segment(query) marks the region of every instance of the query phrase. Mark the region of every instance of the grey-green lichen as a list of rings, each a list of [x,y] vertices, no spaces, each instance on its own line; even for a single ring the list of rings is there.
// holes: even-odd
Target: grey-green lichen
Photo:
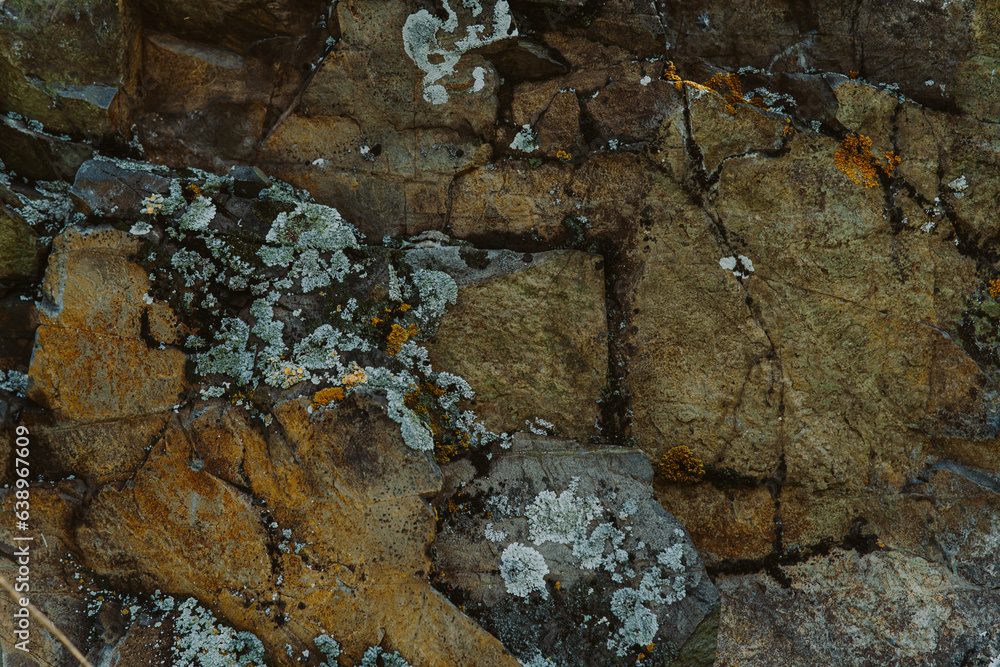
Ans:
[[[142,258],[153,280],[152,296],[168,301],[187,326],[186,344],[203,399],[231,395],[236,404],[244,404],[259,386],[318,395],[323,387],[341,390],[324,395],[341,399],[351,393],[382,393],[388,401],[388,415],[400,425],[404,442],[414,449],[431,450],[446,437],[439,425],[447,422],[452,438],[465,446],[504,439],[487,431],[471,412],[459,409],[459,402],[474,397],[471,388],[458,376],[434,371],[420,342],[433,334],[447,306],[456,302],[458,290],[454,279],[444,272],[408,267],[398,251],[364,246],[362,235],[333,208],[312,202],[307,194],[280,182],[262,191],[251,207],[253,219],[238,219],[223,205],[233,188],[230,180],[191,169],[189,177],[172,176],[163,193],[154,193],[128,223],[130,232],[148,241]],[[432,385],[433,409],[415,410],[414,391]],[[310,410],[334,407],[334,402],[314,401]]]

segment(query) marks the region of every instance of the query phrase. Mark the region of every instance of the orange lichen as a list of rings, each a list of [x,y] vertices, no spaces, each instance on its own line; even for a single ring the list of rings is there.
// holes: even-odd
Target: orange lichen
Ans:
[[[317,408],[327,406],[334,402],[339,402],[345,399],[345,391],[342,386],[325,388],[315,393],[312,403],[312,407]]]
[[[849,78],[853,79],[857,79],[858,78],[860,73],[856,70],[849,71],[849,75],[848,73]]]
[[[797,132],[792,123],[790,118],[786,120],[786,124],[783,129],[783,134],[786,136],[791,136]]]
[[[835,153],[835,162],[838,168],[856,183],[863,184],[867,187],[874,187],[879,185],[879,172],[887,177],[891,176],[900,159],[894,152],[888,151],[882,154],[884,163],[875,156],[871,149],[873,141],[870,137],[858,134],[851,134],[845,138],[841,146]]]
[[[341,380],[341,385],[345,388],[349,388],[355,385],[367,382],[368,378],[367,374],[355,363],[353,367],[352,372],[345,376]]]
[[[695,484],[701,481],[705,474],[703,462],[693,456],[688,446],[682,445],[671,448],[662,458],[656,467],[656,472],[667,481],[680,484]]]
[[[705,83],[706,87],[715,91],[721,95],[725,101],[726,107],[730,113],[735,114],[737,105],[747,105],[756,107],[765,110],[769,110],[760,96],[753,96],[749,101],[745,99],[739,77],[736,73],[726,73],[718,72]]]
[[[164,201],[162,196],[155,193],[143,200],[143,207],[142,212],[154,216],[160,213],[164,207],[163,202]]]
[[[684,82],[678,74],[676,67],[672,61],[669,61],[662,77],[667,80],[674,83],[675,87],[679,90],[681,89]]]
[[[386,352],[395,357],[400,351],[403,344],[411,337],[417,334],[419,331],[415,324],[411,324],[405,328],[398,324],[393,324],[390,332],[387,337],[387,341]]]
[[[991,298],[995,298],[1000,297],[1000,279],[992,279],[988,281],[988,292]]]
[[[563,150],[559,150],[556,154],[556,158],[562,160],[567,160],[571,159],[571,154]]]

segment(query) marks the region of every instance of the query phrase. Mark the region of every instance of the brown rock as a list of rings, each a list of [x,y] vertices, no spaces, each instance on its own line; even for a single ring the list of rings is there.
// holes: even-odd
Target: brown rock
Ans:
[[[293,86],[301,76],[290,64],[280,59],[272,63],[259,57],[245,56],[225,48],[183,40],[171,34],[149,34],[144,41],[144,108],[148,111],[137,119],[137,132],[146,152],[159,162],[180,166],[197,166],[219,172],[234,162],[247,162],[253,159],[258,141],[263,136],[265,119],[280,95],[279,82],[291,74]]]
[[[594,433],[594,425],[600,411],[597,401],[606,380],[607,358],[603,263],[599,256],[575,251],[558,251],[532,256],[530,266],[510,268],[508,275],[460,288],[457,302],[443,317],[435,337],[426,345],[435,368],[448,369],[466,379],[476,393],[475,410],[488,428],[495,431],[524,430],[525,421],[540,418],[553,423],[560,434],[585,439]]]
[[[320,17],[322,6],[320,0],[279,0],[262,5],[245,0],[208,0],[204,2],[191,0],[140,0],[147,29],[173,34],[189,40],[221,45],[243,54],[259,42],[281,36],[304,36]]]
[[[76,570],[73,559],[72,527],[85,497],[85,486],[80,480],[54,483],[33,483],[30,488],[30,531],[15,531],[12,522],[0,532],[0,574],[13,584],[29,583],[30,589],[25,592],[32,603],[51,619],[76,646],[86,646],[92,622],[87,616],[88,597],[75,579]],[[0,626],[0,655],[10,663],[30,667],[58,664],[70,664],[73,659],[57,640],[44,631],[32,620],[27,655],[14,648],[16,641],[13,624],[8,622]],[[7,517],[14,517],[15,489],[11,486],[0,492],[0,509]],[[29,553],[28,576],[18,581],[19,567],[15,553],[26,545]],[[13,619],[16,605],[6,593],[0,599],[0,614]],[[15,541],[14,537],[31,537],[31,541]],[[39,460],[32,454],[31,463]],[[12,661],[29,658],[21,663]]]
[[[742,488],[721,491],[710,485],[679,486],[660,484],[656,486],[657,498],[666,510],[675,516],[682,525],[690,527],[690,538],[709,568],[725,560],[756,560],[767,556],[773,549],[777,535],[776,518],[776,505],[770,491],[766,487]]]
[[[571,151],[580,141],[580,110],[576,94],[571,92],[559,92],[552,100],[536,126],[537,132],[536,142],[543,155],[550,157],[563,157],[567,160]]]
[[[431,589],[426,580],[431,564],[426,552],[434,533],[434,515],[421,498],[440,489],[440,474],[426,456],[407,448],[378,405],[351,400],[334,410],[308,415],[306,400],[281,404],[273,411],[282,427],[263,434],[250,426],[243,413],[213,405],[199,418],[190,413],[172,424],[132,482],[120,491],[106,486],[93,501],[76,533],[80,547],[96,570],[118,582],[132,576],[171,592],[219,602],[214,612],[234,626],[249,628],[260,637],[277,665],[292,665],[284,647],[311,648],[313,638],[326,632],[340,641],[349,660],[359,660],[367,646],[378,645],[400,651],[410,663],[443,666],[457,664],[514,665],[502,647]]]
[[[30,129],[26,123],[6,116],[0,116],[0,150],[5,168],[32,179],[41,180],[70,180],[84,162],[93,156],[94,152],[92,147],[84,143],[54,136],[50,134]]]
[[[491,155],[490,146],[463,137],[450,130],[398,131],[388,128],[367,134],[351,118],[292,116],[267,140],[260,155],[260,162],[270,174],[310,190],[319,201],[335,207],[370,238],[381,239],[384,235],[415,234],[428,229],[443,229],[447,217],[450,184],[456,174],[486,163]]]
[[[729,254],[719,250],[714,223],[703,211],[687,204],[683,193],[662,182],[653,186],[649,196],[651,228],[644,230],[648,241],[635,248],[639,267],[631,280],[631,319],[638,331],[628,341],[636,347],[627,376],[632,395],[635,431],[640,444],[655,462],[671,447],[685,443],[699,459],[724,467],[732,467],[750,475],[762,475],[777,468],[781,454],[779,421],[782,389],[781,366],[773,356],[767,334],[748,311],[736,277],[720,267],[718,255]]]
[[[54,469],[104,477],[127,474],[140,462],[143,450],[164,425],[163,412],[173,407],[187,384],[184,375],[185,355],[176,349],[152,349],[146,339],[154,342],[153,331],[160,333],[159,343],[175,343],[180,331],[166,304],[144,302],[150,286],[146,272],[126,258],[138,248],[139,242],[127,234],[112,230],[84,233],[72,227],[55,240],[43,287],[49,306],[42,310],[29,372],[29,398],[53,411],[52,419],[40,418],[38,435],[51,453]],[[143,323],[154,324],[144,339]]]
[[[790,127],[784,117],[747,104],[730,104],[717,92],[689,86],[684,86],[693,137],[701,151],[704,170],[711,176],[727,157],[744,155],[755,150],[762,151],[774,151],[782,146],[786,137],[785,128]]]
[[[19,215],[0,205],[0,288],[32,277],[39,272],[40,256],[36,234]]]
[[[6,20],[0,26],[0,42],[4,56],[0,61],[0,88],[3,92],[3,108],[39,122],[51,132],[60,133],[68,132],[103,137],[118,132],[126,134],[130,125],[136,90],[140,75],[139,12],[135,3],[124,3],[113,0],[91,0],[71,6],[52,0],[40,1],[19,0],[6,3],[3,10]]]
[[[633,226],[641,208],[641,197],[646,189],[646,177],[643,171],[643,162],[638,156],[623,154],[606,154],[592,157],[578,169],[563,163],[546,163],[534,169],[524,161],[506,161],[493,164],[457,178],[453,189],[449,228],[456,237],[475,241],[487,247],[510,243],[510,239],[531,239],[554,243],[578,243],[583,240],[616,239]]]

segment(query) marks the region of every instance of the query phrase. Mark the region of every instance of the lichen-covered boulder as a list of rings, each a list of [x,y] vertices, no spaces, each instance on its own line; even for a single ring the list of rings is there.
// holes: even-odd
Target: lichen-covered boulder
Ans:
[[[639,451],[604,446],[586,447],[574,442],[535,435],[518,435],[510,451],[496,451],[491,458],[445,466],[445,488],[437,503],[443,522],[436,543],[435,567],[437,584],[526,663],[541,655],[561,665],[621,664],[639,655],[642,659],[666,661],[687,653],[686,642],[695,635],[701,641],[719,597],[683,527],[655,501],[650,483],[653,469]]]

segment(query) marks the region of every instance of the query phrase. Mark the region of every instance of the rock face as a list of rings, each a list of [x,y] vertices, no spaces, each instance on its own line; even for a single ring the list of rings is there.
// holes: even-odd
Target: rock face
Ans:
[[[0,483],[3,508],[12,504],[14,427],[31,430],[31,502],[47,541],[39,601],[100,664],[195,660],[175,652],[200,637],[221,636],[212,660],[233,663],[373,665],[398,658],[414,664],[515,664],[550,667],[586,662],[701,665],[814,663],[991,664],[996,661],[996,494],[1000,486],[1000,238],[996,224],[1000,155],[1000,11],[995,2],[787,3],[608,1],[182,0],[0,0]],[[541,537],[537,512],[546,503],[584,517],[572,537]],[[619,532],[628,562],[586,568],[581,544],[601,530],[611,558]],[[30,658],[7,650],[9,632],[0,643],[4,664],[56,663],[67,658],[47,639]],[[0,528],[0,550],[12,554],[12,533]]]
[[[425,574],[431,567],[426,551],[433,535],[434,513],[420,497],[432,495],[440,489],[440,476],[431,460],[407,448],[378,415],[378,405],[348,404],[318,420],[307,415],[305,402],[276,406],[277,428],[261,437],[233,411],[219,405],[170,425],[128,487],[118,490],[106,486],[90,503],[74,535],[83,555],[96,571],[112,580],[138,577],[181,595],[218,600],[214,612],[237,627],[252,627],[269,653],[284,665],[286,643],[300,653],[324,632],[340,638],[345,655],[356,661],[373,643],[402,650],[415,664],[515,664],[495,639],[482,632],[429,586]],[[266,630],[256,619],[263,612],[270,617]]]

